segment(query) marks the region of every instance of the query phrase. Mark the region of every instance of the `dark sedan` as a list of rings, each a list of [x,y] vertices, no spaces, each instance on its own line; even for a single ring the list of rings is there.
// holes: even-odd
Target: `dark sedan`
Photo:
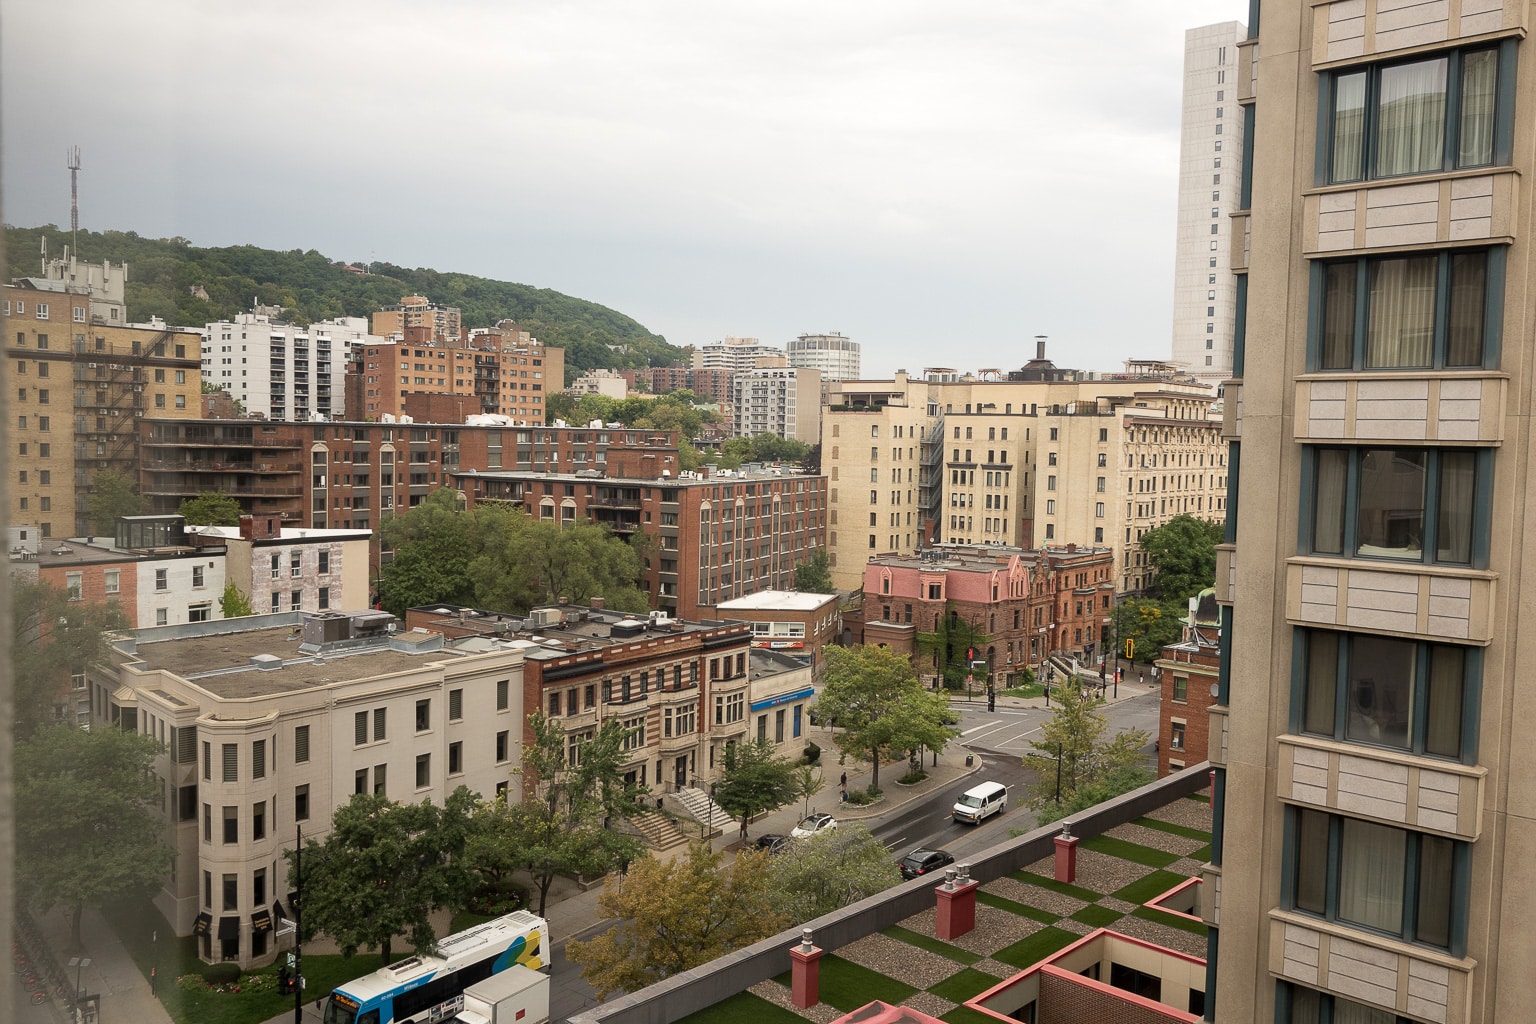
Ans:
[[[903,879],[909,880],[919,876],[937,871],[955,862],[955,857],[946,851],[919,849],[911,852],[898,863]]]

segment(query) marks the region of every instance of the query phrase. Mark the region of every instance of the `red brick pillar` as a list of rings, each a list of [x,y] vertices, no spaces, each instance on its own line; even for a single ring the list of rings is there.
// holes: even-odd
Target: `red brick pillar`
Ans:
[[[811,938],[811,929],[805,928],[800,946],[790,949],[792,964],[792,1001],[797,1008],[808,1008],[819,1003],[819,961],[825,951],[813,945]]]
[[[1076,876],[1076,858],[1079,839],[1070,834],[1070,822],[1063,824],[1062,833],[1055,838],[1054,877],[1057,882],[1074,883]]]
[[[969,877],[969,866],[963,863],[959,868],[958,879],[954,868],[946,869],[946,879],[944,884],[936,887],[936,936],[942,940],[950,941],[973,930],[975,926],[976,910],[976,892],[980,884]]]

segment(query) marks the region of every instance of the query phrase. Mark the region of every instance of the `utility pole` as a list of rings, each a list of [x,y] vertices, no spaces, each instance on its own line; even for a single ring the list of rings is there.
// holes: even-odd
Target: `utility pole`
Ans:
[[[291,901],[294,914],[295,937],[293,986],[294,990],[294,1024],[302,1024],[303,995],[301,910],[302,894],[302,826],[296,826],[295,871],[295,898]]]

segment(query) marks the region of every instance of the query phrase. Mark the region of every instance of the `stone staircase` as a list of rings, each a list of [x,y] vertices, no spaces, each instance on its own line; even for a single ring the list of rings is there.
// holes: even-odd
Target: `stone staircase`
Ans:
[[[661,852],[679,847],[688,843],[692,837],[685,833],[674,819],[654,811],[627,819],[629,823],[649,847],[656,851]]]
[[[708,792],[697,788],[684,788],[671,795],[687,814],[706,828],[711,836],[718,836],[723,829],[732,823],[732,816],[712,800]]]

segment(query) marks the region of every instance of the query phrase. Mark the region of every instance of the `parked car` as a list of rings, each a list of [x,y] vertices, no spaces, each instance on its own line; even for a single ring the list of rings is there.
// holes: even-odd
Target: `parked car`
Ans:
[[[940,850],[918,849],[912,851],[898,863],[903,879],[909,880],[918,876],[940,870],[955,862],[955,857],[946,851]]]
[[[782,834],[767,833],[757,838],[754,845],[758,850],[765,851],[770,854],[775,854],[781,852],[789,842],[789,837]]]
[[[832,815],[825,813],[815,813],[804,818],[791,832],[792,838],[806,838],[837,828],[838,824],[836,820]]]

